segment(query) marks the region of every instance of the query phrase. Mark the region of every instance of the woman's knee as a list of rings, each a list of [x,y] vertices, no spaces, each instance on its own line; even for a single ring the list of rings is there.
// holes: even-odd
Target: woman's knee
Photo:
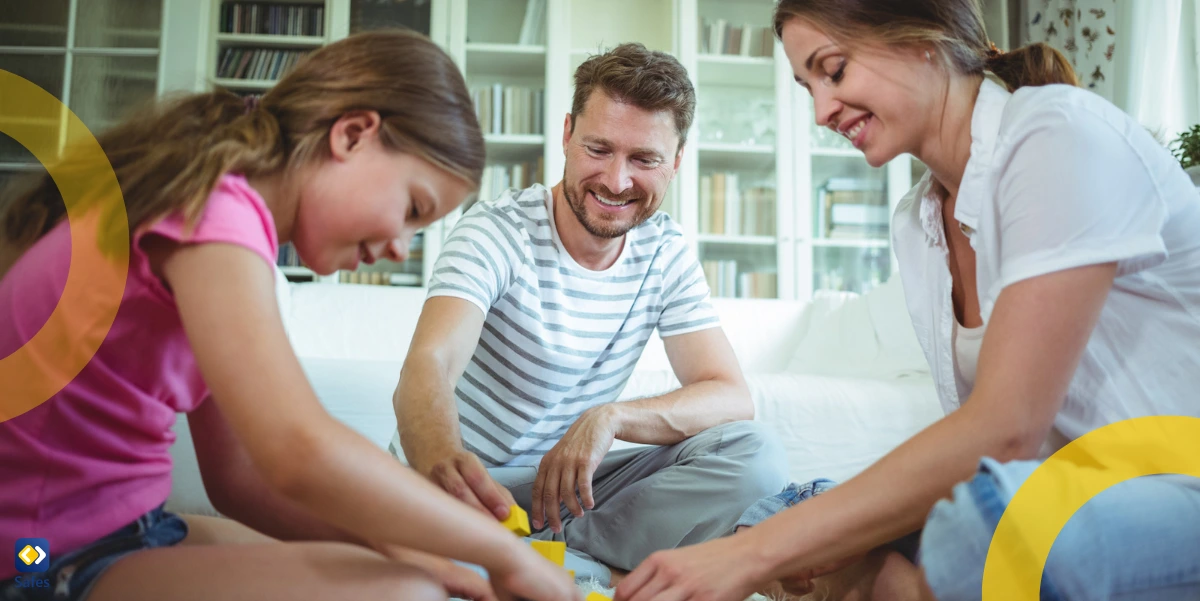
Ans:
[[[954,487],[951,499],[939,501],[931,510],[921,537],[919,562],[925,573],[925,580],[939,600],[979,599],[983,570],[995,528],[1010,499],[1035,466],[1036,462],[1014,462],[1003,464],[986,459],[980,469],[973,478]]]

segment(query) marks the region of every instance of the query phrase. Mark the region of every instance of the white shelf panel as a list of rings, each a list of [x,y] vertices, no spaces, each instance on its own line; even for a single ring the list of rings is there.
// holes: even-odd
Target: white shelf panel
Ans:
[[[417,274],[401,273],[393,273],[390,277],[391,284],[398,286],[419,286],[423,285],[422,276]]]
[[[810,151],[812,156],[819,157],[841,157],[864,158],[864,154],[859,150],[855,148],[815,148]]]
[[[698,241],[702,243],[719,244],[753,246],[774,246],[778,243],[778,239],[773,236],[730,235],[722,234],[710,234],[702,233],[698,235]]]
[[[775,85],[774,59],[769,57],[750,57],[731,55],[721,55],[701,54],[697,56],[698,68],[698,81],[701,86],[710,85],[739,86],[770,88]]]
[[[484,136],[488,162],[501,162],[520,161],[534,159],[542,154],[545,137],[541,135],[494,134],[489,134]]]
[[[829,239],[821,238],[819,239],[814,239],[810,242],[814,247],[833,248],[886,248],[890,245],[888,239]]]
[[[776,148],[773,146],[712,143],[702,143],[698,146],[699,156],[699,162],[702,168],[731,169],[753,169],[758,170],[774,168]]]
[[[317,274],[307,267],[295,266],[282,266],[278,269],[286,276],[304,276],[317,277]]]
[[[468,43],[466,47],[466,71],[471,74],[485,74],[518,77],[544,77],[546,69],[546,47],[510,44]]]
[[[328,40],[323,36],[302,36],[255,34],[242,34],[222,33],[215,36],[218,44],[230,44],[277,47],[314,48],[324,45]]]
[[[212,78],[213,85],[219,86],[231,89],[252,90],[266,90],[274,86],[278,82],[274,80],[240,79],[228,78]]]

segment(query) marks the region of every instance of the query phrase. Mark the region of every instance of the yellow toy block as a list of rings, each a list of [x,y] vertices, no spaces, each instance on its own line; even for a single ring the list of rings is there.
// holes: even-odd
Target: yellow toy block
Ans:
[[[548,560],[560,566],[564,566],[566,547],[565,542],[551,541],[531,541],[530,544],[533,549]]]
[[[572,581],[576,580],[575,579],[575,572],[572,570],[568,570],[569,576]]]
[[[515,504],[510,507],[510,516],[501,524],[519,536],[523,537],[530,535],[531,531],[528,515],[522,508]]]
[[[585,601],[612,601],[610,598],[601,594],[596,592],[592,592],[587,596]]]

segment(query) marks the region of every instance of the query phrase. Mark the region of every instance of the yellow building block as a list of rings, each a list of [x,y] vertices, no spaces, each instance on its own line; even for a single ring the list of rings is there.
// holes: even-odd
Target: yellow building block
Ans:
[[[556,565],[563,566],[565,559],[566,546],[564,542],[552,541],[531,541],[530,544],[535,551]]]
[[[519,536],[530,536],[531,530],[527,512],[517,505],[510,506],[510,516],[501,524]]]
[[[585,601],[612,601],[610,598],[601,594],[596,592],[592,592],[587,596]]]

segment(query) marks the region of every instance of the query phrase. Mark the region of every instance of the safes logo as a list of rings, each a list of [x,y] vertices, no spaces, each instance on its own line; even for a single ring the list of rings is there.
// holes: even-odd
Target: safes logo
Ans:
[[[50,563],[48,540],[40,538],[24,538],[16,540],[15,549],[15,566],[17,571],[21,573],[35,573],[47,571]]]

